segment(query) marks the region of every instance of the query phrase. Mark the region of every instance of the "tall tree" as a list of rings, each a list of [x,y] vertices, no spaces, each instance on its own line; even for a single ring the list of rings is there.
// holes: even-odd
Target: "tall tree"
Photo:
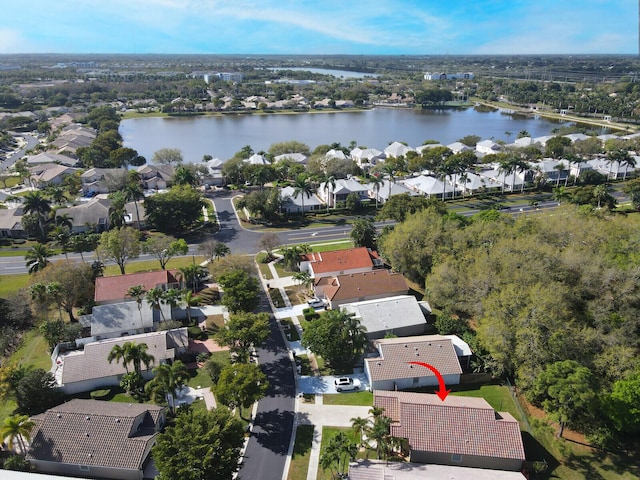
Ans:
[[[165,400],[175,415],[175,400],[178,393],[190,378],[188,370],[185,364],[181,360],[176,360],[173,364],[163,363],[153,368],[154,378],[145,385],[145,390],[149,393],[152,400],[156,402]]]
[[[154,462],[160,474],[160,479],[200,480],[204,479],[231,480],[238,469],[244,437],[244,428],[240,420],[236,418],[225,408],[217,408],[209,412],[196,411],[190,408],[179,412],[174,424],[170,426],[159,436],[151,451]]]
[[[148,353],[148,345],[145,343],[140,343],[126,342],[125,344],[124,363],[132,363],[134,370],[137,374],[141,374],[143,364],[148,369],[151,364],[156,360],[152,355]]]
[[[123,190],[124,197],[126,201],[133,201],[135,205],[137,225],[139,230],[141,229],[141,225],[139,211],[138,202],[144,199],[144,195],[141,184],[140,174],[135,171],[130,171],[128,174],[127,180]]]
[[[140,252],[140,247],[139,232],[129,227],[124,227],[102,233],[98,248],[99,255],[103,258],[110,259],[117,263],[120,269],[121,274],[126,274],[125,268],[126,264],[130,259],[137,258]]]
[[[148,223],[155,228],[164,233],[185,232],[192,228],[198,221],[202,214],[202,208],[204,204],[201,193],[189,186],[175,186],[165,193],[159,193],[145,198],[144,204]]]
[[[53,252],[44,244],[37,243],[25,254],[26,265],[29,275],[40,271],[50,264],[48,258],[52,256]]]
[[[373,175],[370,180],[370,184],[375,196],[375,202],[376,210],[378,209],[379,197],[379,192],[381,188],[384,184],[384,178],[379,175]],[[389,200],[390,196],[386,199]]]
[[[232,270],[218,276],[218,282],[222,287],[224,292],[222,296],[221,303],[227,307],[231,312],[236,313],[242,311],[251,311],[258,305],[258,297],[259,287],[258,280],[254,277],[241,270]]]
[[[153,153],[152,162],[160,164],[179,164],[183,162],[183,157],[181,152],[179,149],[171,148],[163,148]]]
[[[302,208],[302,216],[304,219],[305,212],[304,207],[304,203],[305,197],[309,199],[314,192],[314,189],[309,178],[306,174],[299,174],[291,186],[294,188],[294,196],[300,196],[301,200]]]
[[[270,331],[268,314],[264,313],[247,313],[231,314],[229,321],[221,328],[216,332],[215,336],[218,343],[230,347],[231,352],[235,357],[236,362],[245,363],[249,361],[251,349],[262,345],[269,335]]]
[[[164,297],[164,293],[162,289],[155,286],[146,292],[146,299],[148,303],[152,308],[154,310],[158,310],[163,322],[166,321],[162,308],[163,299]]]
[[[126,343],[122,345],[117,344],[113,346],[108,355],[107,360],[110,364],[114,361],[117,363],[122,362],[126,372],[129,373],[128,364],[126,360],[126,351],[128,347]]]
[[[14,448],[17,444],[19,448],[18,454],[26,455],[27,452],[26,445],[31,439],[31,431],[36,424],[26,415],[11,415],[13,416],[6,417],[0,429],[0,439],[6,442],[10,450],[18,450]]]
[[[143,321],[141,311],[142,303],[144,298],[147,291],[143,285],[133,285],[128,288],[127,292],[127,296],[131,297],[136,301],[139,312],[140,320],[140,328],[143,328]]]
[[[255,402],[264,396],[269,386],[266,376],[260,369],[258,365],[251,363],[235,363],[224,367],[220,373],[218,382],[214,389],[216,397],[222,404],[232,408],[238,408],[241,419],[243,412],[243,408],[248,408]]]
[[[50,203],[41,192],[42,191],[31,191],[26,193],[23,198],[23,207],[25,213],[35,214],[37,216],[41,237],[44,241],[46,237],[44,226],[44,224],[51,209]]]
[[[188,245],[184,239],[175,239],[169,236],[162,234],[149,236],[149,238],[141,244],[144,252],[152,255],[158,260],[162,270],[165,270],[169,260],[175,256],[184,255],[188,254]]]
[[[194,264],[179,268],[178,279],[182,283],[183,287],[188,287],[195,293],[200,283],[209,276],[209,269],[200,265]]]
[[[368,218],[361,217],[353,220],[352,229],[350,235],[351,238],[355,247],[366,247],[375,250],[377,245],[377,234],[375,225],[372,220]]]
[[[304,289],[308,292],[310,292],[314,282],[314,279],[311,274],[305,271],[301,271],[299,272],[295,272],[292,277],[293,280],[300,285],[302,285]]]

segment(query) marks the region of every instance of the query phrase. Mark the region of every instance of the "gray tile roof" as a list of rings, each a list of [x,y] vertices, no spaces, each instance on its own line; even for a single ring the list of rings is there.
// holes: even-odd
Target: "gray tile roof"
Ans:
[[[388,462],[373,460],[360,460],[350,464],[349,475],[349,480],[452,480],[525,480],[524,474],[518,472],[484,469],[456,466],[411,463],[403,462]]]
[[[436,375],[427,368],[409,364],[409,362],[418,361],[427,363],[439,370],[442,375],[453,375],[462,373],[456,352],[451,339],[438,335],[422,336],[378,340],[376,343],[381,354],[379,357],[365,359],[370,373],[372,381],[391,380],[404,378],[425,377],[432,377]]]
[[[450,395],[443,401],[436,395],[407,392],[374,391],[374,406],[385,408],[385,415],[393,419],[391,430],[392,435],[408,439],[411,449],[417,451],[479,456],[493,458],[525,460],[525,454],[519,424],[509,413],[497,412],[482,398],[463,397]]]
[[[86,344],[83,350],[73,351],[63,357],[61,381],[62,385],[87,380],[125,374],[126,371],[121,362],[108,363],[107,358],[114,345],[122,345],[126,342],[145,343],[148,347],[147,353],[153,356],[155,360],[150,368],[164,361],[175,357],[175,348],[182,346],[186,347],[188,343],[186,328],[156,332],[110,339]]]
[[[32,433],[32,444],[26,459],[56,462],[75,465],[101,466],[124,469],[141,469],[144,462],[155,439],[158,421],[163,415],[164,407],[145,404],[133,404],[75,399],[69,402],[53,408],[40,415],[41,420]]]
[[[411,326],[421,325],[426,326],[426,319],[415,297],[410,295],[401,295],[397,296],[343,304],[340,308],[349,313],[354,313],[369,334],[376,332],[384,332]]]

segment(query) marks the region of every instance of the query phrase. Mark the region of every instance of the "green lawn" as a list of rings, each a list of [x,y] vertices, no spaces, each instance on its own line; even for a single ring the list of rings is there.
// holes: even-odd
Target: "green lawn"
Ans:
[[[360,440],[358,436],[356,435],[355,430],[349,427],[323,427],[322,431],[321,452],[321,456],[324,451],[330,439],[335,436],[340,432],[344,432],[352,442],[357,444]],[[323,470],[318,466],[318,471],[317,480],[332,480],[331,473],[331,469]],[[359,451],[357,457],[360,458],[367,458],[368,451]],[[374,454],[371,458],[375,458]]]
[[[158,260],[153,260],[137,261],[133,260],[126,264],[125,267],[126,273],[134,273],[160,270],[160,265]],[[176,269],[191,265],[194,263],[199,264],[205,260],[205,256],[183,256],[170,259],[167,265],[167,269]],[[120,275],[120,268],[116,265],[109,265],[105,267],[104,276],[115,276]]]
[[[10,356],[10,362],[18,364],[33,366],[35,368],[41,368],[47,371],[51,368],[52,364],[47,342],[43,336],[36,330],[30,330],[22,336],[20,347]]]
[[[29,274],[25,273],[24,274],[20,274],[0,275],[0,297],[6,298],[6,296],[19,290],[27,286],[29,282],[30,278]]]
[[[312,425],[299,425],[296,430],[296,435],[288,476],[288,480],[305,480],[307,476],[310,455],[313,438],[314,426]]]
[[[359,391],[357,392],[349,392],[337,394],[327,394],[323,395],[323,404],[328,405],[340,405],[363,406],[373,406],[373,393],[368,391]]]
[[[284,327],[284,331],[286,336],[288,340],[292,341],[296,341],[300,340],[300,337],[297,330],[294,325],[292,321],[288,319],[281,319],[280,322],[283,325],[287,325],[290,327],[288,328]]]
[[[522,421],[521,415],[509,390],[507,386],[493,385],[483,385],[479,386],[451,386],[452,390],[451,395],[460,396],[483,398],[497,411],[508,412],[519,421]]]

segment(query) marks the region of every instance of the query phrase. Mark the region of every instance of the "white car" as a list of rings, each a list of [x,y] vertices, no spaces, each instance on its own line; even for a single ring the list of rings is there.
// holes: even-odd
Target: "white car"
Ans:
[[[315,309],[322,308],[324,308],[324,302],[321,300],[317,298],[313,298],[307,302],[309,306]]]
[[[338,392],[354,390],[359,390],[361,386],[360,380],[347,377],[340,377],[335,379],[334,384],[336,391]]]

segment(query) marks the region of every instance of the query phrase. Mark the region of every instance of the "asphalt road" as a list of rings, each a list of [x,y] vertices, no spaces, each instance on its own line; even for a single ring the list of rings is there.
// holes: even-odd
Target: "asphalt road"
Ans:
[[[271,333],[266,343],[257,350],[258,360],[269,381],[269,387],[265,396],[258,403],[256,415],[241,467],[238,476],[242,480],[282,480],[293,429],[295,402],[295,382],[293,366],[283,338],[275,319],[272,315],[270,321]],[[265,293],[261,290],[261,302],[258,310],[272,312]]]
[[[25,147],[20,149],[0,163],[0,172],[9,168],[19,160],[25,155],[26,151],[32,149],[39,143],[37,138],[29,134],[25,134],[24,137],[26,141]]]

